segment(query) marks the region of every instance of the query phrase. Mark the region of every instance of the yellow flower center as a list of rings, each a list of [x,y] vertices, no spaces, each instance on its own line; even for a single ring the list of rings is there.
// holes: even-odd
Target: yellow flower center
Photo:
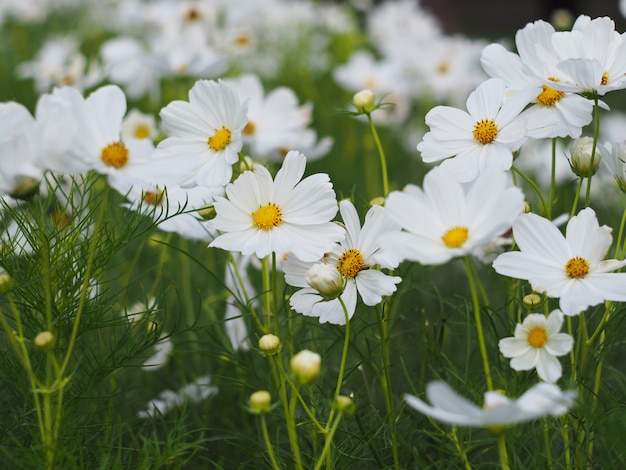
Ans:
[[[353,248],[347,250],[339,257],[337,267],[343,277],[350,279],[355,277],[362,270],[368,267],[364,262],[363,256],[359,249]]]
[[[447,231],[441,238],[445,245],[450,248],[459,248],[467,241],[468,237],[468,227],[456,226]]]
[[[577,256],[572,258],[566,263],[565,268],[566,275],[571,278],[576,279],[585,277],[588,274],[590,266],[588,261],[582,257]]]
[[[242,134],[247,135],[253,135],[256,131],[256,127],[254,123],[250,121],[249,121],[244,128],[242,132]]]
[[[128,161],[128,150],[125,145],[120,142],[115,142],[108,145],[102,149],[101,154],[101,160],[108,166],[116,168],[120,168],[126,165]]]
[[[608,73],[608,71],[604,71],[601,78],[601,85],[606,85],[609,83],[610,77]]]
[[[208,144],[210,148],[214,151],[222,151],[230,142],[231,132],[228,128],[222,127],[221,129],[217,130],[213,136],[208,139]]]
[[[247,34],[243,33],[236,37],[234,41],[236,45],[243,47],[244,47],[250,44],[250,38]]]
[[[496,138],[498,131],[497,124],[493,120],[489,119],[485,119],[476,122],[474,127],[473,134],[474,139],[484,145],[491,143]]]
[[[528,337],[528,342],[532,347],[536,348],[540,348],[544,346],[548,339],[547,334],[545,329],[540,327],[535,327],[529,332]]]
[[[545,85],[541,85],[543,90],[537,97],[537,101],[539,105],[544,106],[552,106],[562,98],[565,94],[564,92],[556,90]],[[552,81],[558,81],[557,79]]]
[[[436,68],[438,73],[442,74],[446,74],[450,69],[450,66],[448,62],[444,61],[443,61],[439,63]]]
[[[163,198],[164,194],[163,190],[158,189],[157,192],[147,191],[143,193],[143,201],[148,204],[155,206],[163,204]]]
[[[139,124],[134,130],[134,137],[138,139],[144,139],[148,137],[150,133],[148,126],[144,124]]]
[[[253,219],[253,224],[257,229],[268,231],[275,227],[278,227],[283,221],[281,208],[276,203],[271,203],[260,207],[256,212],[252,213]]]

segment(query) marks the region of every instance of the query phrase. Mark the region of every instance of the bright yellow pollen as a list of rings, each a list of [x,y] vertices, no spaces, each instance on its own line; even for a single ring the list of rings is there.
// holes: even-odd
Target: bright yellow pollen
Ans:
[[[235,39],[235,44],[242,47],[247,46],[250,42],[250,38],[246,33],[238,35]]]
[[[260,207],[256,212],[252,213],[253,219],[253,224],[257,229],[268,231],[280,225],[283,221],[281,208],[275,203],[271,203]]]
[[[459,248],[467,241],[468,237],[468,227],[456,226],[446,232],[441,238],[445,245],[450,248]]]
[[[566,275],[571,278],[576,279],[585,277],[588,274],[590,266],[588,261],[582,257],[577,256],[572,258],[566,263],[565,268]]]
[[[609,71],[604,71],[602,75],[601,81],[601,85],[607,85],[609,82],[610,78],[608,72]]]
[[[446,74],[450,69],[449,63],[445,61],[443,61],[439,63],[436,68],[437,72],[441,74]]]
[[[532,347],[536,348],[540,348],[544,346],[547,341],[547,334],[545,329],[540,327],[535,327],[529,332],[528,337],[528,342]]]
[[[137,126],[134,130],[134,137],[138,139],[144,139],[148,137],[150,133],[149,127],[146,125],[142,124]]]
[[[552,106],[556,104],[565,94],[564,92],[556,90],[545,85],[541,85],[543,90],[537,97],[537,101],[539,105],[544,106]]]
[[[256,131],[256,127],[254,123],[249,121],[244,128],[242,132],[242,134],[247,135],[253,135]]]
[[[364,262],[363,256],[359,249],[354,248],[346,250],[339,258],[337,266],[336,266],[344,278],[352,279],[362,270],[368,267]]]
[[[105,165],[116,168],[120,168],[126,165],[128,161],[128,149],[120,142],[115,142],[108,145],[102,149],[101,154],[101,158]]]
[[[496,138],[498,131],[497,124],[493,120],[489,119],[483,119],[483,120],[476,122],[474,127],[473,134],[474,139],[484,145],[491,143]]]
[[[221,129],[217,130],[213,136],[208,139],[208,144],[211,149],[215,151],[220,151],[224,149],[230,142],[231,135],[231,131],[223,126]]]

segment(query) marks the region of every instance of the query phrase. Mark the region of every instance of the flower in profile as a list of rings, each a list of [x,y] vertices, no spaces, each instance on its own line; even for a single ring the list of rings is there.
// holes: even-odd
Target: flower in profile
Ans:
[[[570,152],[571,158],[570,163],[572,171],[579,177],[589,177],[595,174],[599,167],[604,155],[609,153],[603,144],[597,143],[594,150],[594,137],[585,136],[573,140],[570,147]]]
[[[214,206],[217,216],[208,223],[208,227],[222,232],[209,246],[239,252],[245,255],[254,254],[261,258],[273,253],[293,252],[295,256],[305,261],[316,261],[346,235],[342,228],[330,221],[337,213],[337,201],[327,174],[315,174],[303,179],[307,157],[296,151],[290,151],[273,181],[266,167],[257,166],[254,171],[246,171],[225,188],[227,198],[217,197]]]
[[[495,168],[483,172],[469,185],[463,186],[448,169],[441,166],[430,171],[424,178],[423,191],[413,185],[403,191],[395,191],[389,194],[385,207],[390,218],[402,227],[404,231],[385,234],[383,239],[385,248],[399,257],[429,265],[443,264],[455,257],[467,255],[489,244],[491,240],[507,231],[524,207],[524,196],[519,188],[506,186],[505,172]]]
[[[626,273],[614,273],[610,272],[626,265],[626,260],[603,260],[612,243],[611,228],[599,225],[595,212],[590,207],[582,210],[568,222],[565,237],[551,221],[532,213],[522,214],[513,225],[513,236],[520,250],[501,254],[493,263],[494,269],[500,274],[519,279],[525,279],[529,281],[534,291],[545,293],[548,297],[559,298],[561,311],[566,315],[575,315],[606,300],[619,301],[626,301]]]
[[[611,151],[607,153],[607,157],[602,159],[602,161],[610,173],[614,178],[621,191],[626,193],[626,140],[621,142],[612,142],[607,144],[607,147],[610,147]]]
[[[138,418],[146,419],[161,415],[165,415],[174,409],[183,406],[185,402],[196,403],[200,403],[218,392],[218,388],[211,385],[211,377],[207,375],[199,377],[175,391],[168,389],[162,391],[157,398],[150,400],[146,410],[142,410],[137,413]]]
[[[402,281],[400,277],[387,275],[375,267],[393,269],[399,264],[400,258],[382,249],[381,238],[383,234],[399,230],[399,227],[386,216],[384,207],[374,206],[368,211],[362,228],[356,209],[350,201],[344,199],[340,204],[340,210],[346,229],[346,238],[338,244],[319,262],[303,262],[289,254],[282,265],[286,283],[292,286],[301,288],[290,297],[290,305],[294,310],[307,316],[319,317],[321,323],[327,322],[339,325],[345,324],[346,318],[341,301],[345,304],[348,318],[352,318],[356,310],[357,294],[361,296],[363,303],[369,306],[377,305],[382,301],[382,297],[392,295],[396,290],[396,284]],[[331,298],[312,286],[310,281],[312,269],[321,264],[333,270],[340,276],[332,278],[339,290],[343,288],[339,297],[335,295]]]
[[[446,160],[441,164],[453,171],[459,181],[466,182],[473,180],[480,172],[489,167],[495,167],[506,171],[512,166],[513,152],[519,149],[527,138],[526,120],[518,117],[522,110],[538,93],[534,86],[520,91],[507,100],[507,90],[505,82],[498,78],[492,78],[482,83],[469,96],[466,103],[467,112],[448,106],[438,106],[430,110],[426,116],[426,124],[431,127],[417,147],[425,163],[431,163]]]
[[[572,349],[573,339],[569,334],[559,332],[562,326],[564,315],[558,310],[554,310],[547,316],[535,313],[527,315],[521,324],[516,325],[514,337],[501,339],[499,343],[500,352],[507,358],[511,358],[511,367],[517,371],[524,370],[536,369],[538,375],[542,380],[554,383],[562,376],[562,367],[557,357],[567,354]]]
[[[159,143],[155,152],[155,158],[167,158],[176,157],[177,165],[185,169],[186,177],[179,183],[183,186],[201,185],[210,187],[226,185],[232,177],[232,165],[238,161],[238,153],[242,147],[242,132],[247,122],[247,103],[241,103],[236,93],[225,82],[219,81],[198,80],[189,92],[189,102],[173,101],[161,110],[160,114],[165,128],[171,135]]]
[[[416,397],[408,394],[403,397],[408,405],[414,409],[438,421],[448,424],[475,427],[484,427],[498,433],[515,424],[533,420],[549,415],[556,417],[563,415],[573,406],[576,396],[576,391],[562,391],[557,385],[544,382],[534,385],[516,400],[511,399],[496,391],[489,391],[484,394],[484,404],[482,408],[456,393],[447,383],[440,381],[435,381],[427,384],[425,393],[431,405]]]

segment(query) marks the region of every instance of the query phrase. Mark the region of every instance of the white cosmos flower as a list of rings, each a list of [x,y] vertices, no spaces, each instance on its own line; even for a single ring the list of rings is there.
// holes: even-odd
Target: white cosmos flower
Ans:
[[[603,260],[612,243],[611,228],[599,225],[595,212],[590,208],[585,208],[568,221],[565,238],[552,222],[535,214],[522,214],[513,225],[513,234],[520,251],[501,254],[492,265],[498,273],[515,278],[528,280],[535,291],[544,292],[547,296],[559,298],[561,311],[566,315],[575,315],[606,300],[619,301],[626,301],[626,273],[610,273],[626,264],[625,260]]]
[[[163,108],[160,113],[163,123],[170,136],[160,142],[155,153],[155,157],[176,157],[177,165],[185,169],[186,177],[179,183],[183,186],[203,185],[209,187],[226,185],[232,177],[232,165],[238,161],[238,153],[242,147],[242,132],[247,122],[247,103],[242,104],[234,91],[225,82],[219,81],[198,80],[189,92],[189,102],[173,101]]]
[[[514,337],[500,339],[499,344],[500,352],[507,358],[511,358],[511,367],[518,371],[536,368],[538,376],[543,380],[549,382],[555,382],[562,376],[562,367],[557,357],[567,354],[572,349],[573,339],[569,334],[559,332],[562,326],[564,315],[558,310],[553,310],[547,318],[544,314],[533,313],[526,316],[521,324],[517,324],[515,328]]]
[[[537,86],[531,86],[518,92],[508,100],[506,85],[502,79],[492,78],[482,83],[469,96],[466,103],[467,111],[447,106],[438,106],[430,110],[426,116],[426,124],[431,127],[417,147],[425,163],[431,163],[445,160],[442,164],[454,172],[459,180],[465,182],[473,180],[484,168],[495,167],[508,171],[513,160],[512,153],[518,149],[527,138],[526,120],[518,117],[520,113],[528,103],[538,95],[541,89]]]
[[[247,171],[240,175],[235,182],[226,186],[226,198],[217,197],[214,206],[217,214],[208,226],[223,233],[208,246],[239,252],[245,255],[255,253],[260,259],[272,253],[292,252],[304,261],[316,261],[345,235],[342,228],[330,221],[337,214],[337,201],[327,174],[316,174],[303,179],[307,158],[296,151],[290,151],[273,181],[267,168],[258,165],[254,171]]]
[[[455,257],[470,254],[476,249],[485,246],[494,238],[505,233],[523,209],[524,195],[518,187],[506,187],[505,173],[497,168],[484,171],[471,184],[464,187],[447,169],[440,166],[430,171],[424,178],[423,191],[413,186],[402,192],[396,191],[389,194],[385,206],[390,217],[405,230],[384,235],[384,245],[386,249],[400,257],[427,265],[443,264]]]
[[[484,394],[484,404],[482,408],[456,393],[447,383],[440,381],[427,383],[426,392],[430,405],[418,398],[408,394],[403,397],[408,405],[414,409],[436,420],[448,424],[475,427],[484,427],[499,433],[514,424],[537,419],[547,415],[558,417],[564,414],[573,406],[576,395],[576,391],[561,391],[557,385],[543,382],[534,385],[515,401],[495,391],[489,391]]]
[[[383,250],[381,244],[382,235],[389,232],[398,231],[399,227],[387,217],[385,209],[380,206],[374,206],[368,211],[362,228],[356,209],[350,201],[346,200],[340,202],[340,210],[346,229],[346,238],[321,260],[339,271],[345,285],[340,296],[346,307],[349,319],[353,317],[356,307],[357,293],[361,296],[363,303],[369,306],[376,305],[382,301],[382,297],[392,295],[396,290],[396,284],[402,281],[400,277],[390,276],[375,268],[376,265],[386,269],[393,269],[399,264],[400,258],[392,253]],[[339,299],[326,300],[315,288],[311,287],[306,277],[310,269],[316,262],[302,262],[290,254],[282,265],[286,284],[302,288],[291,296],[290,304],[294,310],[306,316],[319,317],[321,323],[327,322],[340,325],[345,324],[345,314]]]

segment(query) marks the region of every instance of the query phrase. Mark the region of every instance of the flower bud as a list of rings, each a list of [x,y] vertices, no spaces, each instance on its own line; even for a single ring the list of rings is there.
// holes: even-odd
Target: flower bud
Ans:
[[[13,282],[11,276],[5,272],[1,270],[0,271],[0,294],[4,294],[10,290],[13,284]]]
[[[36,336],[33,341],[34,345],[41,351],[46,352],[53,348],[54,344],[54,338],[53,334],[49,331],[43,331]]]
[[[255,413],[260,414],[266,413],[270,409],[271,403],[271,395],[268,391],[264,390],[260,390],[251,394],[249,398],[249,402],[251,410]]]
[[[246,171],[249,171],[254,170],[257,164],[253,161],[251,157],[247,156],[246,156],[240,161],[239,166],[239,171],[242,173]]]
[[[330,299],[336,298],[341,294],[343,286],[343,280],[341,274],[335,266],[321,262],[313,265],[309,268],[305,275],[306,282],[323,296]]]
[[[197,211],[198,215],[204,220],[208,221],[213,219],[217,215],[214,206],[207,206]]]
[[[596,145],[595,155],[593,161],[593,168],[591,159],[593,147],[593,137],[579,137],[573,141],[570,148],[571,159],[570,164],[573,172],[580,177],[588,177],[596,173],[602,158],[601,151],[602,149],[600,145]]]
[[[543,300],[541,296],[535,293],[531,293],[523,297],[522,301],[525,307],[530,310],[534,310],[542,304]]]
[[[39,192],[40,183],[40,179],[25,176],[21,176],[16,178],[15,185],[10,195],[13,199],[27,200],[29,199]]]
[[[313,382],[319,374],[321,369],[321,356],[318,354],[308,350],[302,350],[291,358],[290,364],[291,369],[298,381],[302,384],[308,384]]]
[[[529,203],[525,201],[524,203],[523,212],[524,213],[531,213],[532,211],[532,209]]]
[[[381,196],[380,196],[370,200],[370,206],[384,206],[385,202],[385,198]]]
[[[265,354],[269,356],[277,354],[279,350],[280,346],[280,339],[276,335],[270,334],[266,334],[259,339],[258,346]]]
[[[375,97],[374,92],[368,89],[363,89],[355,94],[353,97],[353,103],[360,112],[368,113],[374,110],[375,106]]]
[[[356,407],[352,398],[344,395],[340,395],[336,397],[336,398],[333,404],[334,409],[341,413],[348,415],[352,415],[356,412]]]

